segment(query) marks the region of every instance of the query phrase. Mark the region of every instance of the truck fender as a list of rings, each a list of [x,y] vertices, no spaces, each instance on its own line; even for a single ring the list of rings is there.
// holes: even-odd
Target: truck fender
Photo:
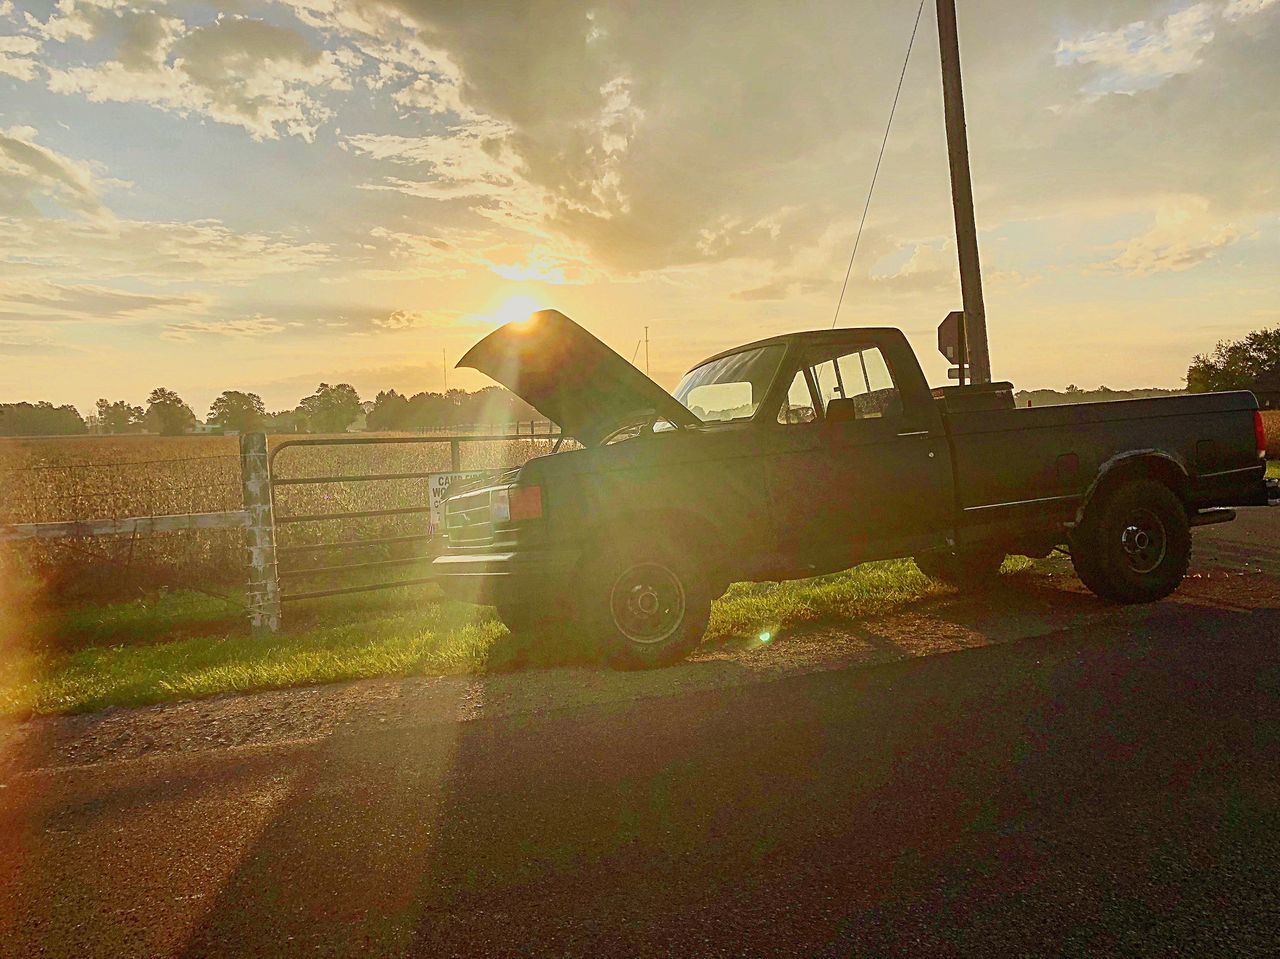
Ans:
[[[630,533],[658,530],[669,530],[675,534],[675,538],[696,549],[713,577],[718,578],[725,560],[718,545],[723,541],[722,533],[714,522],[699,513],[681,509],[646,508],[626,511],[610,517],[607,521],[594,523],[588,533],[590,543],[606,543],[623,538]]]
[[[1174,479],[1173,489],[1176,494],[1182,496],[1182,490],[1191,478],[1184,464],[1176,457],[1162,450],[1151,448],[1125,451],[1115,455],[1104,462],[1085,493],[1068,528],[1074,529],[1080,525],[1091,502],[1095,495],[1109,479],[1133,470],[1135,466],[1143,465],[1148,467],[1146,472],[1161,480]]]

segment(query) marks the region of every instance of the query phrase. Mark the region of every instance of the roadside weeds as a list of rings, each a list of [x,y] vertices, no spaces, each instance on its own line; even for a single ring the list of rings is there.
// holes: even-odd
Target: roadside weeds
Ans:
[[[380,676],[488,674],[571,665],[600,668],[589,646],[573,636],[553,645],[531,645],[510,634],[491,610],[443,601],[433,589],[398,590],[346,601],[315,601],[291,610],[291,626],[274,636],[255,636],[219,606],[178,593],[150,601],[51,614],[23,626],[29,645],[11,636],[3,645],[8,651],[0,663],[0,716],[71,713],[200,698],[222,693],[284,688]],[[736,584],[715,604],[704,648],[766,644],[784,634],[883,614],[950,591],[920,574],[909,560],[871,564],[831,576],[782,584]],[[1005,564],[1006,575],[1034,576],[1030,561],[1014,559]]]

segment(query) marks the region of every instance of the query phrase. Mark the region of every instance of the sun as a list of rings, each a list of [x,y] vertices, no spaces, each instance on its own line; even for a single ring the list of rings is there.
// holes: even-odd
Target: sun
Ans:
[[[516,294],[508,298],[495,310],[487,315],[498,325],[505,325],[509,323],[527,320],[531,314],[546,307],[545,303],[525,294]]]

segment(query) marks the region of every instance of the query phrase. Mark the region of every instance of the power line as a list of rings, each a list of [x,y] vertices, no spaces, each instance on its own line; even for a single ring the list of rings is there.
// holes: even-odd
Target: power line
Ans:
[[[835,327],[847,287],[878,177],[905,77],[906,72],[921,18],[925,0],[921,0],[911,34],[882,142],[859,226],[833,318],[831,326]]]

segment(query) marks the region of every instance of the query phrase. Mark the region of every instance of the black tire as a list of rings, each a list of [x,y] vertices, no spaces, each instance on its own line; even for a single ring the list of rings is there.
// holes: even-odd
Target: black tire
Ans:
[[[913,557],[917,567],[926,577],[957,587],[971,590],[993,585],[997,581],[1006,553],[989,547],[974,547],[930,552]]]
[[[693,552],[677,544],[658,541],[639,541],[601,549],[591,555],[583,567],[583,587],[577,601],[577,621],[580,628],[599,643],[602,655],[608,664],[619,669],[646,669],[670,665],[684,658],[699,644],[709,623],[711,592],[705,570]]]
[[[1131,481],[1106,492],[1090,503],[1070,542],[1073,566],[1085,587],[1107,601],[1130,604],[1152,602],[1168,596],[1179,586],[1187,571],[1191,553],[1191,534],[1185,507],[1176,494],[1165,484],[1147,479]]]

